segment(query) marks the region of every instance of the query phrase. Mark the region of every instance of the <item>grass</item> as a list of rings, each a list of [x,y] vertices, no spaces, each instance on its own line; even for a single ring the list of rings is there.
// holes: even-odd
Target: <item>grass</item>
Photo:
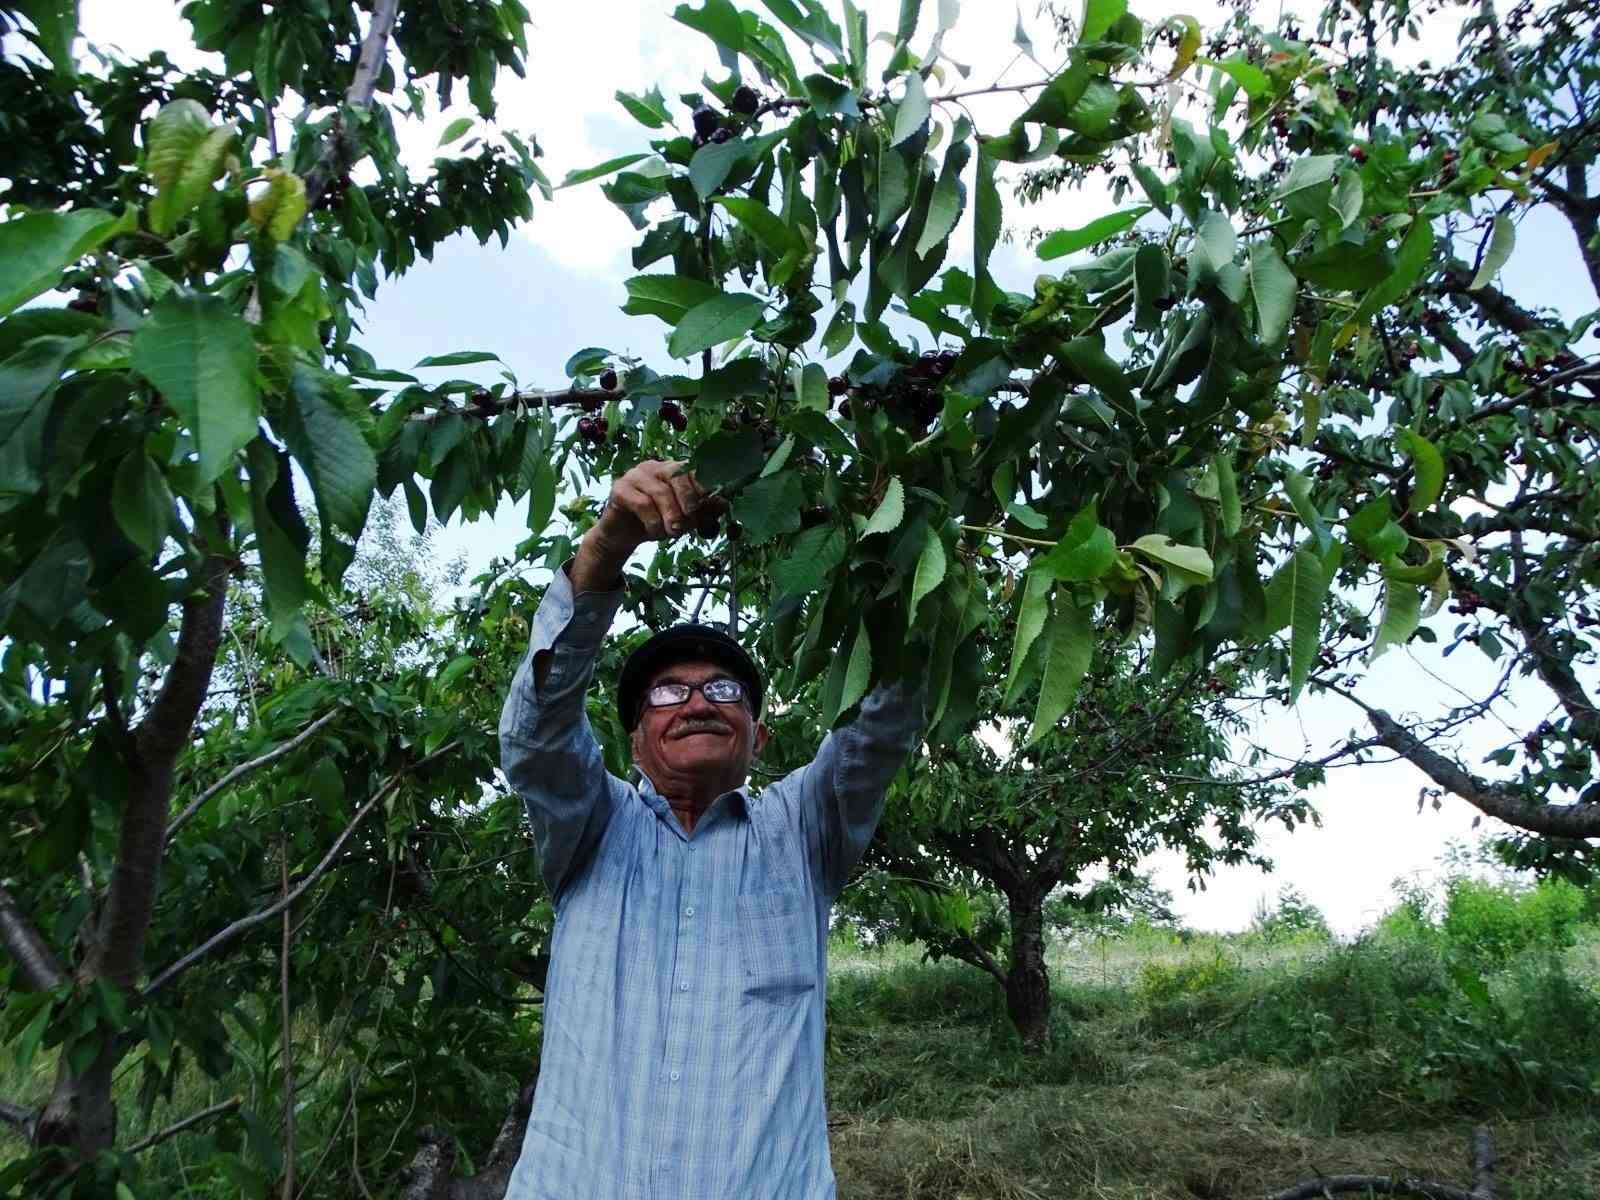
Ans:
[[[985,975],[959,963],[925,963],[904,945],[867,950],[838,939],[832,949],[828,999],[827,1084],[835,1171],[842,1200],[1230,1200],[1261,1197],[1322,1173],[1409,1174],[1469,1186],[1468,1141],[1475,1125],[1490,1125],[1502,1159],[1498,1200],[1577,1200],[1600,1196],[1600,927],[1590,918],[1548,936],[1506,940],[1504,916],[1455,922],[1402,909],[1353,944],[1315,936],[1235,938],[1144,929],[1108,939],[1052,946],[1053,1034],[1048,1045],[1026,1048],[1011,1033],[999,988]],[[176,1138],[150,1154],[143,1197],[241,1195],[207,1136]],[[171,1103],[159,1103],[147,1126],[155,1130],[237,1090],[264,1104],[251,1073],[241,1067],[215,1083],[186,1071]],[[414,1133],[395,1109],[372,1109],[362,1115],[363,1143],[398,1141],[404,1159],[414,1146]],[[0,1096],[40,1096],[49,1087],[43,1060],[24,1079],[0,1066]],[[318,1157],[338,1114],[307,1111],[302,1125],[302,1152]],[[339,1156],[326,1160],[327,1195],[359,1195]],[[324,1046],[335,1069],[360,1048]],[[366,1180],[376,1195],[395,1183],[379,1168]],[[304,1055],[323,1032],[309,1027],[296,1037]],[[129,1104],[127,1139],[147,1128]],[[0,1139],[0,1167],[17,1147]]]
[[[1600,931],[1591,929],[1565,954],[1565,993],[1535,958],[1514,961],[1489,979],[1493,1007],[1454,1041],[1422,1036],[1431,1020],[1453,1028],[1466,1018],[1455,1008],[1416,1011],[1408,1032],[1396,1023],[1396,1003],[1455,985],[1438,938],[1371,938],[1355,943],[1147,935],[1053,951],[1054,1034],[1049,1046],[1029,1052],[1010,1034],[993,981],[960,964],[921,964],[914,948],[836,948],[830,982],[828,1075],[834,1163],[841,1196],[852,1200],[1153,1200],[1263,1196],[1320,1173],[1411,1174],[1469,1186],[1468,1143],[1474,1126],[1489,1123],[1501,1155],[1501,1200],[1552,1200],[1600,1195],[1600,1042],[1590,1042],[1588,1021],[1600,1030]],[[1524,1054],[1551,1052],[1590,1086],[1520,1090],[1504,1084],[1527,1070]],[[1478,1046],[1481,1063],[1459,1051]]]

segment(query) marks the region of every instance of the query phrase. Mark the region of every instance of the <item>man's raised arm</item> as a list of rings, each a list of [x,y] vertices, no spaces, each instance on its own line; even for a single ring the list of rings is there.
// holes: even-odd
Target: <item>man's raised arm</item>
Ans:
[[[886,792],[897,771],[920,742],[925,722],[926,688],[922,680],[905,679],[875,688],[865,697],[855,720],[827,735],[812,762],[801,772],[797,800],[811,847],[819,887],[831,901],[841,892],[851,870],[864,854],[882,815]]]
[[[622,569],[635,549],[645,541],[679,536],[690,529],[705,505],[705,494],[678,463],[643,462],[616,481],[601,519],[586,533],[572,562],[557,572],[533,620],[528,652],[516,673],[502,713],[499,729],[503,770],[526,804],[542,872],[554,898],[598,845],[624,786],[605,771],[602,753],[587,719],[585,700],[599,648],[622,600]]]

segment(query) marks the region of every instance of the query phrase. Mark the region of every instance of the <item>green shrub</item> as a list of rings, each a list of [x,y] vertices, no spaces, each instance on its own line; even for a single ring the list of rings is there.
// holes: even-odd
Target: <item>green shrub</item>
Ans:
[[[1501,966],[1520,954],[1532,950],[1559,951],[1573,945],[1585,913],[1586,899],[1583,890],[1564,880],[1548,880],[1526,890],[1459,877],[1449,884],[1440,928],[1453,949],[1485,967]]]
[[[1251,931],[1263,940],[1276,943],[1290,941],[1331,941],[1332,934],[1322,910],[1309,901],[1292,885],[1285,884],[1280,889],[1274,904],[1269,907],[1264,898],[1258,904],[1252,920]]]

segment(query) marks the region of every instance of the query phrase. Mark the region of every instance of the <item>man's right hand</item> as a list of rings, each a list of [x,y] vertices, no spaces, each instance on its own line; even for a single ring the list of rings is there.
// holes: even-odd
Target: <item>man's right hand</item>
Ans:
[[[645,541],[674,539],[695,530],[704,519],[721,511],[724,503],[706,492],[680,462],[650,460],[638,464],[615,481],[605,509],[597,523],[585,534],[569,573],[575,591],[607,590],[614,586],[629,556]]]

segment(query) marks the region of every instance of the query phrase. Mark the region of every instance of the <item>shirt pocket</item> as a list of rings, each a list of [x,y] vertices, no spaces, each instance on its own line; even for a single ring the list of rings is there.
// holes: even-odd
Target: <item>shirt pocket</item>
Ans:
[[[738,895],[738,947],[744,974],[744,994],[772,1001],[790,1000],[808,994],[816,985],[816,955],[814,919],[805,896],[799,892],[771,890]]]

